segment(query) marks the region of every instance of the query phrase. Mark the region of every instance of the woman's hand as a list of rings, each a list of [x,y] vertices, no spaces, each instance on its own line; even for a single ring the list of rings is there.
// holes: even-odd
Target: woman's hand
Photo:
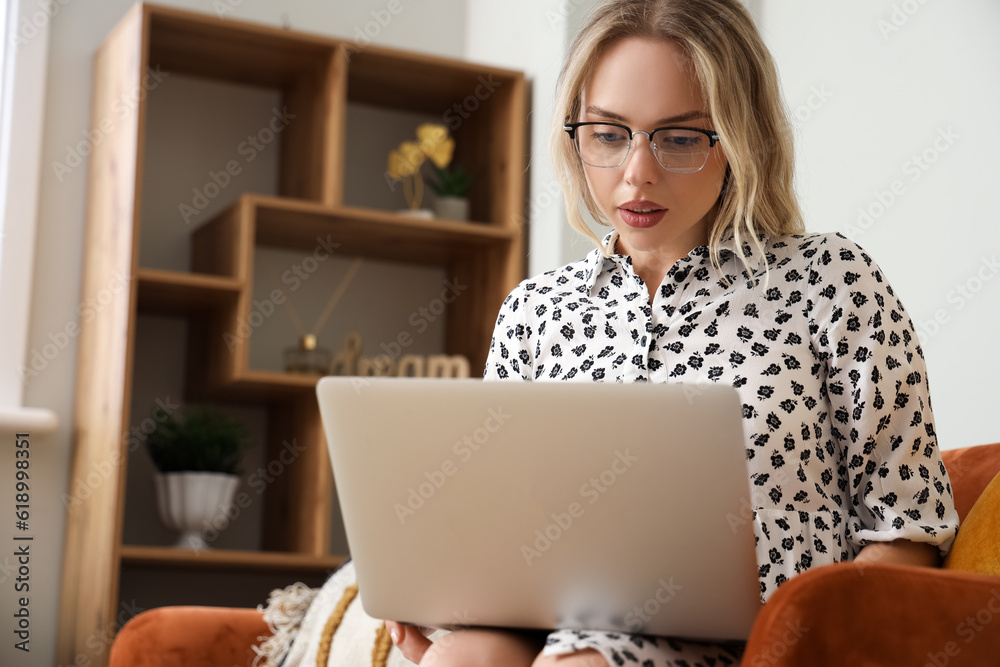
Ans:
[[[940,566],[941,562],[937,547],[933,544],[913,542],[904,538],[885,543],[872,542],[863,547],[854,560],[855,563],[865,564],[870,563],[880,563],[935,567]]]
[[[386,620],[385,625],[389,632],[394,644],[398,647],[408,661],[419,664],[427,650],[433,643],[422,634],[420,626],[406,625],[396,622]]]

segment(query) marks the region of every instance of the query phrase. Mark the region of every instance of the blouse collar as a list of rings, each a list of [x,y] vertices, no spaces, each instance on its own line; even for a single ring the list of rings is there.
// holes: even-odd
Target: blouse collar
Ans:
[[[599,248],[595,248],[584,258],[584,276],[587,292],[591,293],[601,273],[612,265],[618,263],[626,263],[631,264],[631,256],[614,253],[610,258],[604,258]],[[731,227],[720,243],[720,260],[725,264],[731,256],[736,257],[735,237]],[[614,248],[619,235],[616,229],[612,229],[603,239],[602,243],[605,248]],[[700,256],[708,258],[708,245],[701,245],[689,252],[688,257]],[[761,234],[757,237],[763,243],[768,236]],[[757,261],[750,260],[753,265],[759,265],[761,261],[758,257]],[[744,253],[749,249],[749,244],[744,242]]]

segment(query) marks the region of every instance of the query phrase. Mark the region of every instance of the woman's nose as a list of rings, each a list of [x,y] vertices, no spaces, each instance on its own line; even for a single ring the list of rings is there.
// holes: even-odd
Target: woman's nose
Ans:
[[[625,163],[625,179],[629,184],[634,186],[642,184],[655,184],[663,171],[654,154],[649,138],[644,134],[636,133],[633,138],[633,144]]]

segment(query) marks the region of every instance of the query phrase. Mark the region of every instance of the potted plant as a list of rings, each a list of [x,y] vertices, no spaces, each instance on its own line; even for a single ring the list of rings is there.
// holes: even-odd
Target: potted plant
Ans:
[[[203,535],[212,522],[231,504],[239,482],[241,455],[247,444],[246,430],[242,424],[222,414],[205,409],[195,409],[187,412],[182,422],[169,413],[165,417],[153,415],[159,425],[146,439],[147,449],[158,471],[155,480],[160,517],[165,525],[182,533],[175,546],[180,548],[201,549],[208,548]]]
[[[435,206],[436,215],[440,218],[462,221],[468,220],[469,214],[469,201],[467,195],[472,183],[472,176],[459,164],[452,164],[442,168],[432,164],[437,180],[428,182],[437,195]]]
[[[423,196],[423,181],[420,170],[425,161],[430,160],[437,178],[437,182],[431,181],[430,185],[438,195],[435,211],[437,217],[463,221],[468,219],[468,201],[466,197],[472,182],[472,176],[460,165],[453,165],[452,160],[455,144],[454,139],[448,136],[447,127],[438,124],[424,123],[417,128],[417,142],[405,141],[389,155],[386,176],[390,182],[403,181],[403,194],[409,206],[408,212],[416,215],[426,211],[420,207]]]

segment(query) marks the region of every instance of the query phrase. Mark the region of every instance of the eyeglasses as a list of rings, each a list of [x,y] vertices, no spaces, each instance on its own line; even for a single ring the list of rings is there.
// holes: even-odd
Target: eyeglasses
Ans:
[[[682,127],[668,127],[656,128],[651,132],[633,131],[627,126],[615,123],[593,122],[566,123],[563,128],[572,139],[583,162],[593,167],[610,168],[622,165],[629,155],[636,134],[646,135],[658,164],[668,171],[682,173],[693,173],[702,169],[706,163],[711,149],[720,140],[716,132],[702,129]]]

